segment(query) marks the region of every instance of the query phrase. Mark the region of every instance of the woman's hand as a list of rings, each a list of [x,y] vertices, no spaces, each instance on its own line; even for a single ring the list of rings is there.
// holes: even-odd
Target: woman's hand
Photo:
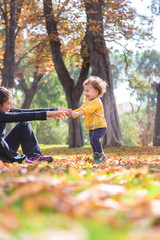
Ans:
[[[56,111],[47,111],[46,115],[47,113],[47,117],[50,117],[55,119],[58,120],[62,119],[63,120],[66,118],[67,114],[66,113],[66,109],[65,111],[63,107],[60,108]]]
[[[63,110],[63,111],[66,115],[67,117],[71,117],[71,112],[72,110],[71,109],[67,109],[67,108],[62,107],[58,109],[62,110]]]

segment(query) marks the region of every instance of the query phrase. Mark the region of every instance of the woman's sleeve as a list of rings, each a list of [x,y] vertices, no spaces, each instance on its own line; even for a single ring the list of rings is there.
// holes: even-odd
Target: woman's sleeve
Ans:
[[[45,120],[47,119],[46,112],[44,111],[40,112],[36,111],[38,112],[32,112],[28,113],[30,112],[10,113],[0,112],[0,123],[4,123],[19,122],[29,121],[40,120]]]
[[[57,108],[47,108],[33,109],[23,109],[17,108],[13,108],[9,111],[12,112],[41,112],[52,111],[56,111],[59,109]]]

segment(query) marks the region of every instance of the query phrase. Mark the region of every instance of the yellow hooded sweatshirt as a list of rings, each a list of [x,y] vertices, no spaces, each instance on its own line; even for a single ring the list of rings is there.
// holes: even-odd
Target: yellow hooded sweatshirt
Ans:
[[[102,103],[100,99],[101,98],[95,98],[95,99],[90,101],[86,100],[84,104],[79,108],[73,111],[80,112],[78,111],[83,110],[85,114],[84,125],[85,123],[85,128],[89,130],[94,130],[99,128],[103,128],[107,127],[106,121],[104,117],[104,112]]]

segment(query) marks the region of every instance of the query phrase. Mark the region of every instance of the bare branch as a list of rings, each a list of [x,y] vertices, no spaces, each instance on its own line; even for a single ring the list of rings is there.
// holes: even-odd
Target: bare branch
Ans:
[[[26,83],[23,73],[20,69],[20,68],[17,67],[17,71],[16,74],[19,79],[20,83],[21,86],[24,91],[24,92],[29,90],[29,89]]]
[[[18,67],[18,66],[23,59],[31,52],[32,52],[32,50],[36,49],[40,44],[39,42],[38,44],[29,49],[28,51],[24,53],[20,59],[15,63],[16,67]]]
[[[22,28],[18,27],[16,31],[15,29],[15,35],[14,40],[16,40],[16,38],[20,29]]]
[[[2,7],[1,6],[0,4],[0,10],[2,13],[4,19],[5,17],[5,13]]]

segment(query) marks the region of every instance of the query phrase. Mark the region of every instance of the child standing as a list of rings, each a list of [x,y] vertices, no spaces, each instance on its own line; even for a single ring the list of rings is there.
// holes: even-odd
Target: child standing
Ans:
[[[99,97],[102,97],[103,95],[106,91],[107,83],[105,82],[100,78],[95,76],[91,76],[83,83],[84,89],[84,93],[87,99],[86,100],[84,104],[79,108],[71,112],[71,115],[74,119],[83,115],[85,116],[84,120],[85,126],[85,128],[89,130],[89,132],[90,142],[93,149],[93,155],[95,162],[96,163],[100,163],[104,162],[107,158],[105,156],[103,152],[102,145],[100,141],[100,138],[105,134],[107,125],[104,116],[104,112],[102,103]]]

